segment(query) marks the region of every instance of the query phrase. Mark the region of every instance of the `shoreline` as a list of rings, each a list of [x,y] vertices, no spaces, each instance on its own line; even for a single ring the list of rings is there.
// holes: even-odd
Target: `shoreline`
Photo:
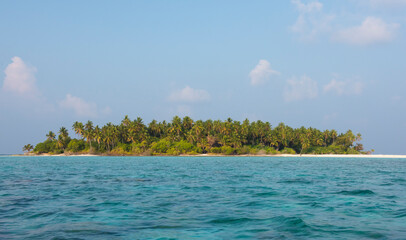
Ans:
[[[406,155],[394,155],[376,154],[372,155],[364,154],[301,154],[303,155],[297,154],[280,154],[272,155],[268,154],[258,155],[245,154],[239,155],[233,155],[211,154],[201,154],[191,155],[183,154],[181,155],[151,155],[154,157],[215,157],[291,157],[302,158],[300,157],[306,158],[310,157],[311,158],[406,158]],[[24,157],[22,156],[44,157],[48,157],[52,156],[59,157],[71,157],[69,156],[76,157],[150,157],[152,156],[134,155],[120,155],[98,154],[90,154],[87,153],[83,154],[54,154],[56,155],[50,154],[21,154],[3,155],[5,156]]]

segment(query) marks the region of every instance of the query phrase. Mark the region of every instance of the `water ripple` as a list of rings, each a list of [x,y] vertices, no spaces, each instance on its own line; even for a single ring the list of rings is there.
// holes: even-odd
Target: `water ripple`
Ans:
[[[406,199],[406,161],[398,159],[279,158],[221,157],[142,157],[91,157],[87,158],[73,157],[1,157],[0,162],[0,239],[236,239],[240,238],[255,239],[406,239]]]

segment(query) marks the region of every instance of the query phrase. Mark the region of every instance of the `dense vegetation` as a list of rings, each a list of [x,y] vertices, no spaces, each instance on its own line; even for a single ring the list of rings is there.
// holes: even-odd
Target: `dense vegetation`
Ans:
[[[30,143],[24,146],[23,151],[32,151],[37,154],[44,153],[58,154],[63,153],[73,154],[82,153],[90,153],[112,155],[170,155],[207,153],[231,155],[242,154],[277,154],[281,153],[296,154],[355,154],[364,153],[362,144],[356,142],[361,140],[361,134],[354,135],[351,130],[338,134],[336,130],[329,130],[321,131],[317,129],[303,127],[294,129],[282,123],[273,128],[270,123],[259,121],[251,122],[247,119],[241,122],[230,119],[223,121],[218,120],[194,121],[189,117],[182,118],[175,116],[170,123],[165,121],[159,122],[155,120],[146,125],[140,117],[132,121],[126,115],[119,126],[109,123],[102,127],[96,126],[90,121],[84,124],[80,122],[75,122],[72,127],[73,131],[81,138],[77,139],[71,139],[66,128],[61,126],[57,136],[51,131],[46,135],[47,139],[34,147]]]

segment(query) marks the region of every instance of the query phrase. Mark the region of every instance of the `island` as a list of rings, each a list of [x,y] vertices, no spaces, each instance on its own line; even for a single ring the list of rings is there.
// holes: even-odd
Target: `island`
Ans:
[[[22,149],[29,155],[79,155],[84,154],[122,156],[136,156],[169,155],[169,156],[206,154],[211,155],[251,155],[308,154],[370,154],[372,151],[365,151],[361,142],[361,133],[354,134],[350,129],[344,133],[338,133],[335,129],[322,131],[315,128],[307,127],[293,128],[280,122],[275,128],[269,122],[244,120],[243,122],[233,120],[229,117],[226,121],[216,120],[193,120],[188,116],[181,118],[175,115],[171,122],[152,120],[147,126],[140,117],[132,120],[126,115],[119,125],[108,123],[103,126],[95,126],[90,120],[85,123],[75,122],[71,128],[79,138],[70,138],[67,128],[61,127],[57,135],[51,131],[46,135],[46,140],[35,145],[27,144]]]

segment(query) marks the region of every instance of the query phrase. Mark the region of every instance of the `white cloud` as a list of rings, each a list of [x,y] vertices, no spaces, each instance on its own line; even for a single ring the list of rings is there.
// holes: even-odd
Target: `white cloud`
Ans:
[[[271,75],[276,75],[280,74],[280,73],[272,69],[271,68],[270,63],[266,60],[260,60],[258,64],[255,67],[250,73],[249,75],[250,79],[252,85],[260,85],[265,83],[269,80]]]
[[[338,31],[333,37],[333,40],[346,43],[357,45],[367,45],[376,43],[389,42],[395,38],[396,32],[400,25],[396,23],[386,24],[382,19],[374,17],[368,17],[358,26],[352,27]]]
[[[357,95],[361,94],[364,88],[364,84],[362,82],[358,81],[348,81],[350,80],[344,81],[339,81],[335,79],[332,79],[328,84],[323,87],[324,94],[325,93],[332,92],[340,96],[343,95]]]
[[[200,102],[209,101],[211,97],[209,93],[205,90],[199,89],[194,89],[188,86],[186,86],[186,87],[180,90],[174,92],[169,96],[169,100],[175,102],[190,102],[188,103],[196,102]]]
[[[107,115],[111,113],[111,108],[107,107],[99,111],[97,105],[94,103],[87,102],[79,97],[73,96],[71,94],[67,94],[65,99],[64,100],[60,102],[60,107],[66,109],[73,110],[76,115],[82,117],[96,117],[100,114]]]
[[[293,77],[287,80],[287,84],[288,84],[285,90],[284,95],[285,101],[289,102],[294,101],[306,99],[312,99],[317,97],[318,95],[318,89],[317,82],[313,80],[305,75],[304,75],[299,79]]]
[[[300,35],[301,40],[312,40],[321,33],[330,31],[330,25],[331,21],[336,17],[333,15],[324,14],[322,10],[323,8],[323,4],[317,1],[310,2],[306,4],[301,2],[300,0],[292,0],[292,2],[295,6],[299,13],[299,15],[296,22],[289,28],[294,32]]]
[[[35,79],[36,68],[27,66],[21,58],[16,56],[12,58],[12,62],[6,67],[5,71],[5,77],[2,88],[4,92],[5,91],[11,92],[22,96],[35,97],[39,95],[40,93],[36,85],[36,77]]]

